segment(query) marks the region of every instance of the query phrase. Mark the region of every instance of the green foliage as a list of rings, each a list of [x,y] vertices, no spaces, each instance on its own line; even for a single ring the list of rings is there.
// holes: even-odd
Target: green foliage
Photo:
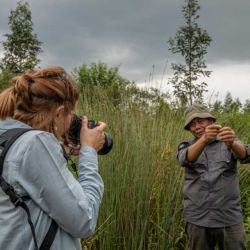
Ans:
[[[233,128],[238,138],[239,137],[244,143],[249,144],[250,144],[250,133],[246,132],[249,131],[250,131],[250,113],[234,112],[224,112],[224,113],[217,114],[219,113],[214,113],[214,114],[218,119],[217,118],[217,123],[222,125],[223,126],[227,126]]]
[[[190,137],[189,133],[183,130],[183,109],[175,109],[163,102],[162,96],[158,96],[158,102],[156,92],[147,93],[136,89],[124,93],[122,105],[118,108],[114,105],[106,89],[101,86],[95,86],[83,85],[79,102],[78,112],[86,114],[90,118],[107,122],[108,126],[106,130],[113,136],[114,146],[111,152],[105,156],[99,156],[100,171],[105,183],[105,190],[100,209],[96,234],[92,237],[82,241],[84,250],[97,250],[121,249],[142,250],[146,249],[159,250],[171,249],[176,250],[188,249],[186,236],[184,231],[183,216],[182,212],[183,206],[182,202],[183,198],[182,190],[183,184],[183,169],[179,165],[176,158],[176,149],[179,142]],[[249,117],[240,112],[228,113],[216,114],[219,124],[231,126],[235,129],[237,136],[247,143],[250,129]],[[248,239],[250,239],[249,218],[249,175],[249,165],[239,166],[240,182],[244,220]]]
[[[136,106],[148,112],[154,112],[155,106],[163,106],[168,104],[164,101],[169,97],[169,95],[162,93],[158,90],[152,87],[150,90],[144,90],[137,87],[134,82],[130,82],[121,76],[120,76],[118,67],[109,68],[105,63],[100,62],[98,63],[93,63],[89,66],[84,64],[74,70],[72,77],[76,83],[81,93],[85,92],[87,88],[90,92],[94,90],[96,91],[100,90],[105,97],[110,98],[110,100],[113,104],[118,110],[123,110],[128,108],[128,103],[132,103]],[[96,100],[91,98],[91,106]]]
[[[250,243],[250,189],[248,188],[250,184],[250,170],[249,166],[245,165],[241,165],[243,166],[239,166],[240,174],[239,178],[240,180],[241,198],[242,209],[244,216],[244,224],[247,237],[248,247]]]
[[[217,101],[219,100],[215,101],[211,106],[210,104],[211,108],[210,106],[212,112],[214,113],[221,114],[219,113],[223,112],[223,106],[222,101]]]
[[[242,106],[242,105],[239,99],[237,97],[234,101],[230,92],[228,92],[225,97],[223,108],[223,111],[226,112],[239,112]]]
[[[248,99],[246,100],[244,104],[243,105],[239,99],[240,98],[233,99],[233,98],[230,92],[227,92],[224,101],[216,101],[212,104],[210,106],[211,110],[216,113],[218,114],[231,113],[243,113],[247,114],[250,113],[250,100]]]
[[[247,132],[250,131],[250,112],[243,109],[244,112],[239,112],[240,105],[237,99],[234,101],[230,93],[228,93],[225,98],[223,106],[221,101],[218,105],[214,106],[214,112],[215,116],[218,118],[217,123],[223,126],[228,126],[233,128],[237,136],[240,140],[246,144],[250,144],[250,134]],[[249,165],[243,165],[238,167],[241,195],[241,200],[242,198],[241,204],[244,216],[244,220],[245,230],[246,231],[248,244],[250,244],[250,192],[249,188],[250,182],[250,170]],[[247,108],[248,102],[246,101],[245,107]],[[219,105],[219,109],[215,108]]]
[[[94,85],[96,86],[100,85],[105,86],[125,86],[129,84],[130,82],[124,78],[120,76],[118,72],[120,68],[116,67],[108,68],[107,64],[106,64],[102,62],[97,62],[99,63],[92,63],[88,68],[88,66],[84,64],[74,70],[73,74],[74,78],[79,85]]]
[[[182,10],[185,20],[185,25],[179,28],[174,38],[170,38],[168,42],[170,46],[169,50],[174,54],[179,53],[184,58],[185,64],[176,63],[172,63],[171,66],[174,71],[174,76],[170,79],[169,83],[173,86],[173,93],[179,100],[183,104],[191,104],[195,101],[202,101],[204,92],[206,92],[207,83],[203,82],[197,83],[198,78],[203,77],[209,77],[212,71],[205,70],[207,67],[205,63],[204,57],[207,52],[206,50],[212,40],[209,36],[207,32],[199,27],[197,23],[199,16],[197,13],[200,8],[198,4],[198,0],[186,0]]]
[[[27,2],[23,3],[18,1],[16,8],[11,11],[9,18],[9,24],[12,34],[5,34],[6,40],[2,42],[4,50],[4,56],[0,65],[1,69],[10,71],[14,73],[18,73],[22,72],[26,70],[33,69],[40,61],[37,57],[38,53],[42,51],[40,47],[41,43],[37,38],[36,34],[32,34],[33,28],[32,17],[30,9],[29,11],[29,6]]]
[[[0,92],[10,86],[12,77],[16,76],[11,72],[9,71],[3,71],[0,75]]]
[[[246,113],[250,113],[250,99],[247,99],[245,102],[244,106],[243,107],[243,112]]]
[[[94,119],[107,121],[107,131],[112,134],[114,141],[114,147],[108,155],[99,157],[100,165],[100,171],[105,183],[105,191],[101,207],[96,235],[83,241],[83,249],[157,249],[184,249],[185,237],[182,220],[182,189],[183,171],[178,165],[175,152],[180,136],[183,132],[182,123],[175,124],[177,120],[181,122],[183,114],[177,111],[171,111],[168,105],[163,105],[154,98],[155,102],[151,104],[152,112],[145,108],[143,100],[147,100],[147,94],[139,90],[136,101],[128,95],[124,96],[124,104],[120,110],[113,104],[104,87],[91,87],[85,85],[82,89],[78,111]],[[141,93],[142,100],[138,97]]]
[[[169,94],[161,93],[158,89],[154,88],[146,89],[148,90],[138,88],[134,85],[131,85],[127,87],[124,98],[123,105],[124,103],[123,108],[126,108],[130,102],[131,103],[139,109],[141,109],[145,112],[152,113],[157,113],[157,109],[158,110],[162,108],[166,108],[170,107],[166,100],[169,98]]]
[[[74,70],[73,75],[72,73],[73,77],[79,88],[81,92],[87,84],[89,87],[94,86],[103,87],[109,92],[109,96],[115,105],[119,105],[122,100],[122,95],[128,85],[132,84],[127,80],[119,75],[118,71],[120,71],[118,67],[109,68],[105,63],[99,62],[97,63],[92,63],[89,67],[84,64]]]

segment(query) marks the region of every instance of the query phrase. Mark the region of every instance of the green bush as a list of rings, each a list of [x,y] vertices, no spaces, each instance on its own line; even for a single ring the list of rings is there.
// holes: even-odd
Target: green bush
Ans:
[[[14,74],[9,71],[3,71],[2,73],[1,71],[0,78],[0,92],[10,86],[11,82],[11,78],[14,77]]]

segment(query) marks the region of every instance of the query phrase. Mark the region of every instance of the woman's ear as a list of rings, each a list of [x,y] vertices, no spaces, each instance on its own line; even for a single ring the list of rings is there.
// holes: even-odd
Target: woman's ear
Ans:
[[[60,105],[60,106],[56,108],[55,113],[55,119],[58,118],[64,117],[65,115],[65,109],[63,105]]]

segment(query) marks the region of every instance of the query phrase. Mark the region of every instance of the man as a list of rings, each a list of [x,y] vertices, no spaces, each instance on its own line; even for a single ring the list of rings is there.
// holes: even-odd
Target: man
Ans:
[[[233,130],[229,127],[225,127],[215,124],[216,119],[203,104],[194,104],[187,109],[185,113],[185,122],[184,129],[189,130],[194,137],[194,139],[180,143],[178,147],[178,159],[181,166],[185,167],[184,198],[184,214],[185,228],[188,238],[189,245],[192,250],[213,250],[217,244],[220,250],[237,250],[246,249],[246,238],[244,230],[242,214],[240,203],[240,194],[237,173],[237,159],[242,163],[250,163],[250,150],[237,139]]]

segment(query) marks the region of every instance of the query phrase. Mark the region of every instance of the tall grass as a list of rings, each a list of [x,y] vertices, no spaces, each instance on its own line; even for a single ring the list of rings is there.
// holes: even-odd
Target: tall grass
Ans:
[[[78,109],[80,114],[85,114],[90,118],[106,121],[108,125],[107,131],[112,134],[114,141],[113,149],[109,154],[99,157],[100,165],[100,171],[105,183],[105,190],[103,199],[100,209],[97,231],[94,237],[83,240],[83,249],[120,250],[160,249],[177,250],[187,249],[182,216],[182,198],[183,170],[179,165],[176,159],[176,149],[179,142],[184,138],[191,136],[183,131],[183,113],[171,110],[166,106],[160,106],[152,112],[147,112],[143,106],[132,102],[130,97],[125,93],[119,107],[114,106],[112,100],[110,100],[108,91],[99,87],[85,87],[82,91]],[[249,183],[249,175],[244,168],[242,175],[243,183]],[[243,192],[250,189],[243,187]]]
[[[241,203],[244,216],[244,221],[248,244],[249,250],[250,248],[250,187],[250,164],[246,164],[248,165],[240,165],[238,166],[239,178],[241,194]],[[219,115],[221,124],[223,125],[232,127],[236,133],[236,134],[242,141],[250,146],[250,113],[245,113],[243,114],[239,112],[230,112],[232,113],[227,113],[220,116]]]

